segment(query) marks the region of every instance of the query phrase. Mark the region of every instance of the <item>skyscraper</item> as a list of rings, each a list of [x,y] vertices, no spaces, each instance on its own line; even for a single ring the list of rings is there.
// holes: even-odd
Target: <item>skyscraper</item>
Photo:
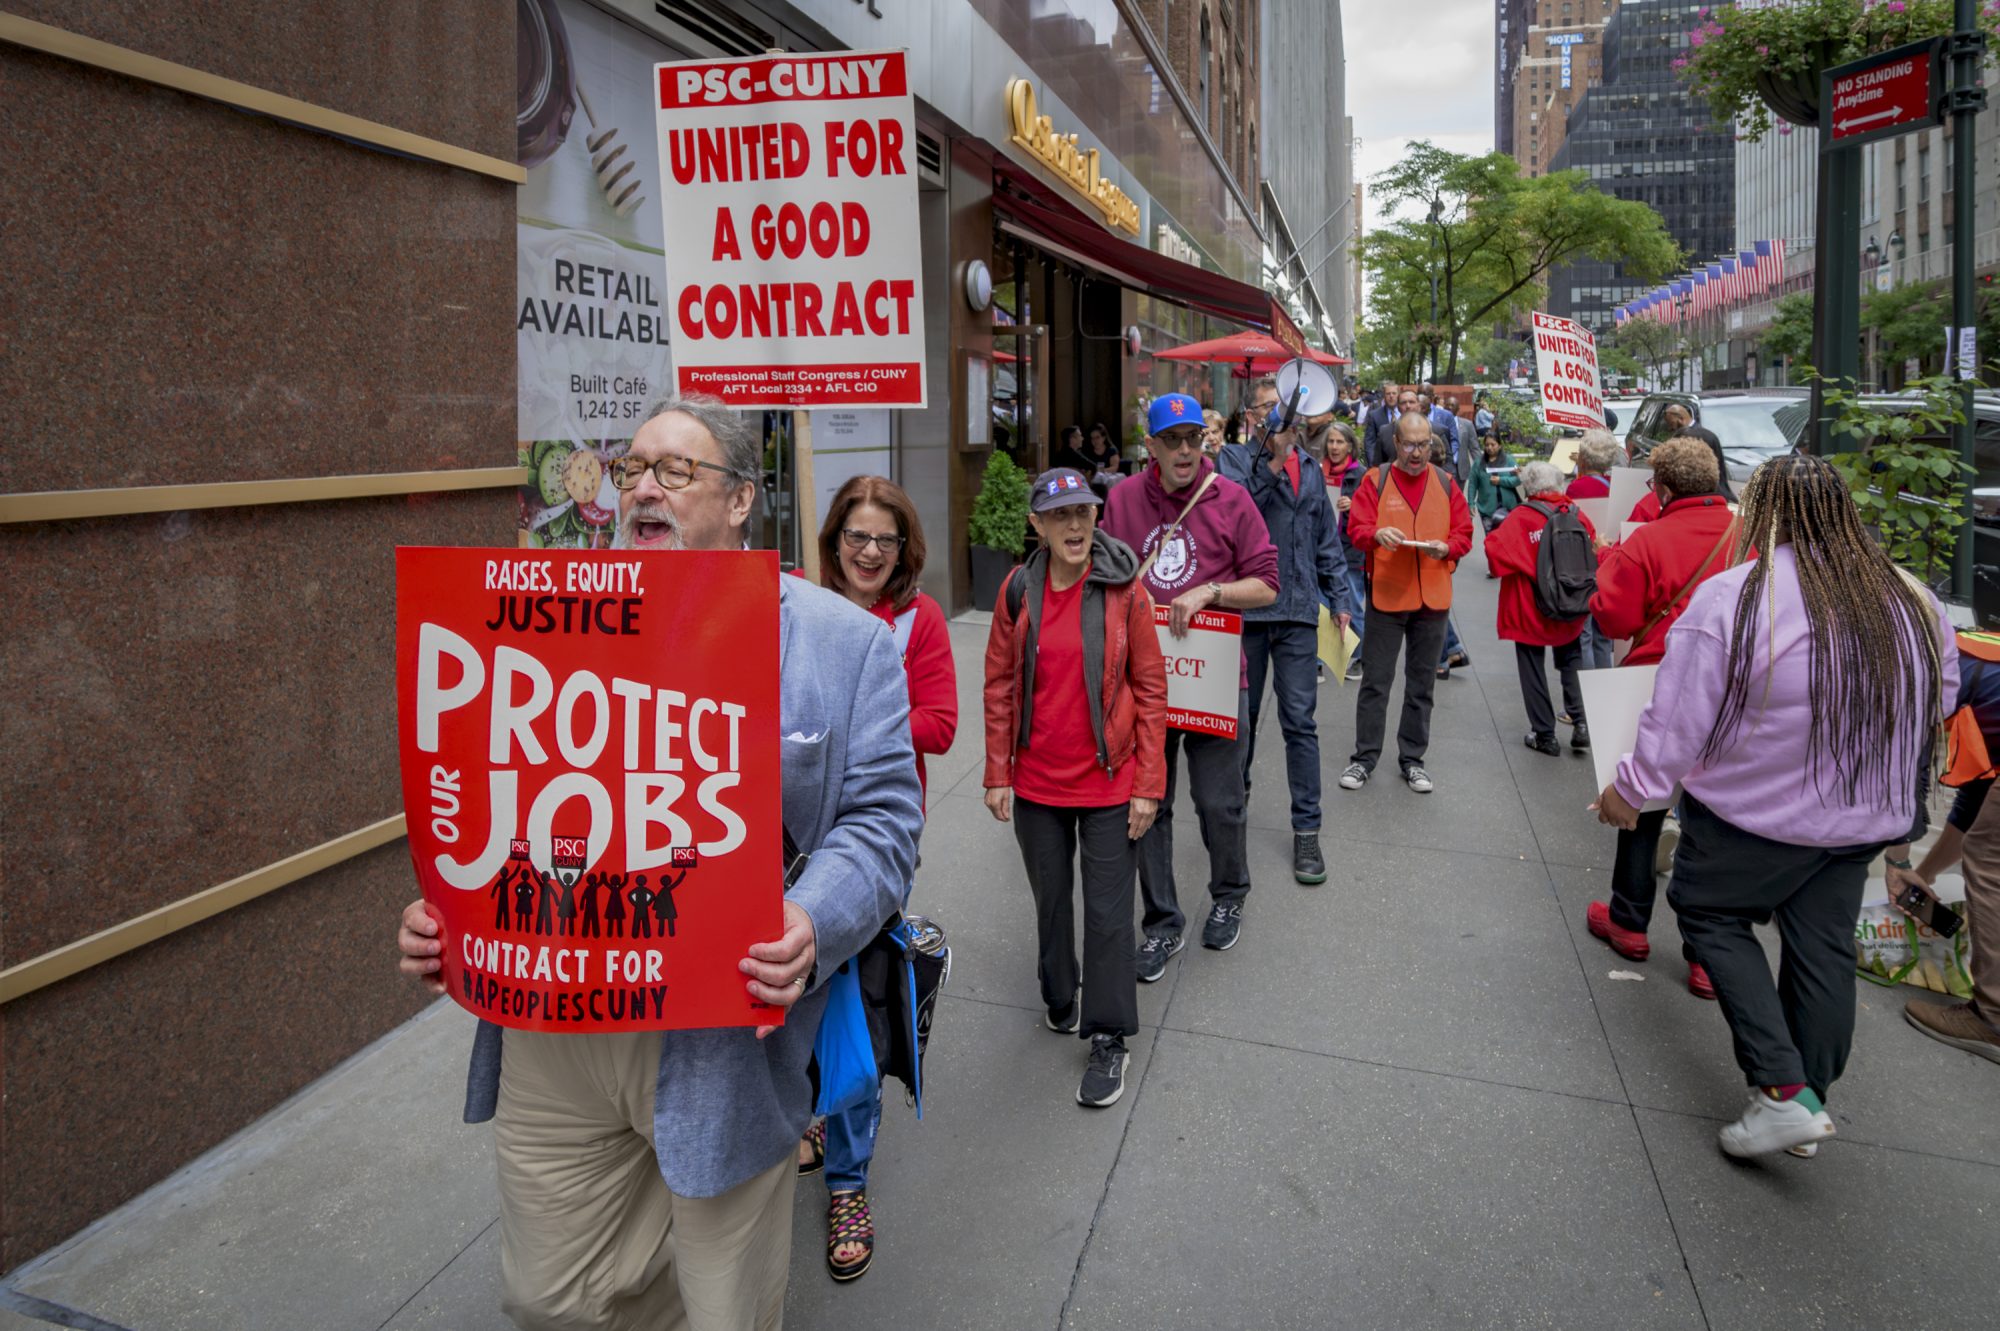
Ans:
[[[1599,191],[1646,204],[1659,213],[1671,237],[1696,260],[1735,253],[1736,149],[1732,126],[1712,124],[1706,105],[1672,69],[1703,6],[1690,0],[1625,0],[1604,31],[1604,82],[1587,92],[1569,118],[1563,144],[1550,163],[1550,170],[1581,169]],[[1599,329],[1610,326],[1613,309],[1647,290],[1611,262],[1583,261],[1551,274],[1548,309]]]
[[[1355,320],[1353,294],[1345,265],[1359,222],[1352,177],[1352,123],[1346,113],[1344,44],[1338,0],[1266,0],[1260,25],[1259,80],[1263,134],[1255,178],[1266,243],[1267,285],[1285,301],[1293,317],[1309,335],[1334,341],[1342,353],[1350,353]]]

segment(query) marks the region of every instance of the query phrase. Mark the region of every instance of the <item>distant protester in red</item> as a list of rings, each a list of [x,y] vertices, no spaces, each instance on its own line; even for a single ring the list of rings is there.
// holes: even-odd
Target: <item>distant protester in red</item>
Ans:
[[[1604,633],[1631,643],[1624,667],[1658,664],[1665,654],[1668,633],[1679,620],[1697,587],[1734,564],[1735,519],[1716,490],[1718,470],[1714,459],[1700,440],[1683,437],[1662,443],[1651,455],[1655,495],[1664,501],[1662,516],[1603,553],[1591,608]],[[1642,811],[1633,830],[1619,829],[1610,898],[1587,906],[1589,931],[1627,959],[1644,962],[1651,954],[1647,933],[1656,900],[1659,847],[1669,810]],[[1697,997],[1712,999],[1715,992],[1704,969],[1690,961],[1689,988]]]
[[[1581,659],[1580,638],[1587,619],[1563,621],[1544,617],[1536,602],[1535,587],[1539,548],[1550,513],[1571,511],[1573,502],[1562,492],[1562,474],[1548,462],[1529,462],[1519,469],[1519,487],[1524,499],[1488,537],[1484,546],[1489,567],[1501,575],[1497,635],[1516,644],[1517,670],[1530,729],[1524,741],[1528,748],[1554,756],[1562,752],[1554,733],[1556,721],[1546,676],[1546,649],[1553,648],[1567,712],[1572,721],[1571,749],[1588,750],[1590,742],[1578,676]],[[1588,519],[1577,513],[1578,520],[1594,540],[1595,531]]]
[[[909,698],[910,729],[919,781],[925,783],[925,756],[943,754],[953,742],[958,721],[957,685],[946,620],[939,603],[919,589],[927,549],[915,506],[905,491],[886,477],[861,475],[846,482],[832,499],[819,535],[822,583],[890,625],[903,662]],[[817,1172],[823,1163],[829,1192],[827,1266],[834,1279],[847,1282],[864,1274],[872,1260],[875,1238],[866,1186],[881,1119],[880,1086],[872,1100],[830,1115],[808,1133],[801,1150],[801,1173]]]
[[[1043,544],[1009,575],[994,609],[984,663],[985,804],[996,819],[1014,826],[1036,907],[1039,979],[1048,1029],[1090,1039],[1091,1051],[1076,1097],[1079,1104],[1102,1108],[1119,1100],[1129,1059],[1125,1040],[1139,1030],[1133,932],[1136,845],[1152,826],[1168,783],[1163,759],[1167,684],[1150,595],[1139,575],[1140,561],[1129,546],[1095,527],[1099,499],[1076,470],[1058,467],[1035,481],[1030,518]],[[1074,944],[1078,854],[1081,858],[1084,930],[1081,974]]]
[[[1620,449],[1608,430],[1592,429],[1584,432],[1577,450],[1577,475],[1568,483],[1565,492],[1572,499],[1608,497],[1610,491],[1608,474],[1617,463]]]

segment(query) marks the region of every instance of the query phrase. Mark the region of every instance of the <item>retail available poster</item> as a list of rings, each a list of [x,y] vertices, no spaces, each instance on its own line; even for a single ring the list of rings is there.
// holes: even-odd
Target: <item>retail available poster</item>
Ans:
[[[1241,667],[1241,616],[1232,613],[1204,611],[1193,614],[1186,637],[1174,637],[1169,628],[1170,608],[1155,605],[1156,630],[1165,665],[1167,684],[1167,724],[1177,729],[1235,739],[1239,727],[1237,710]]]
[[[737,966],[752,944],[781,936],[783,860],[780,793],[778,563],[771,551],[632,553],[400,547],[397,552],[398,737],[409,845],[422,894],[442,923],[442,976],[453,999],[478,1016],[512,1028],[574,1032],[779,1025],[783,1013],[751,1000]]]
[[[665,292],[678,386],[684,391],[711,393],[740,408],[922,408],[926,395],[914,111],[901,50],[661,63],[655,73],[659,178],[675,195],[665,218]]]
[[[662,193],[653,136],[653,68],[670,50],[583,0],[521,0],[517,8],[517,116],[519,161],[528,171],[517,202],[518,461],[533,473],[520,493],[519,545],[537,548],[609,548],[615,531],[616,497],[606,465],[625,451],[645,404],[671,380],[669,330],[661,298]]]
[[[1605,424],[1602,388],[1594,334],[1574,321],[1537,312],[1532,314],[1533,331],[1544,418],[1551,424],[1579,429],[1603,428]]]

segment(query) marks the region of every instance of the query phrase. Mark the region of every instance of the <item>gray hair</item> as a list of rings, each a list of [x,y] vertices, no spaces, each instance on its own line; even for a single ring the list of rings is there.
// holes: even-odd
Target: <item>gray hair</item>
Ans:
[[[1578,447],[1579,469],[1592,473],[1607,473],[1616,463],[1619,451],[1619,447],[1614,437],[1608,430],[1594,428],[1584,431]]]
[[[737,480],[755,484],[761,476],[762,442],[748,415],[729,408],[718,398],[704,394],[684,394],[669,389],[647,406],[635,430],[661,415],[677,412],[690,418],[705,429],[721,449],[725,466]]]
[[[1522,465],[1519,470],[1518,482],[1520,495],[1525,498],[1544,493],[1561,491],[1564,485],[1562,472],[1549,461],[1532,461]]]

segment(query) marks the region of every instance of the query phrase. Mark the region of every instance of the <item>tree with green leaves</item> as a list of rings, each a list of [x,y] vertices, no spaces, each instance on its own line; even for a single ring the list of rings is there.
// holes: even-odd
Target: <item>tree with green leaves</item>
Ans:
[[[1365,324],[1387,338],[1398,328],[1409,351],[1427,351],[1442,381],[1457,382],[1462,348],[1470,332],[1519,321],[1543,302],[1546,277],[1552,269],[1584,259],[1620,262],[1628,279],[1644,282],[1663,278],[1680,266],[1683,256],[1654,209],[1597,191],[1581,170],[1524,178],[1514,159],[1498,152],[1469,157],[1420,141],[1410,143],[1401,163],[1375,176],[1376,197],[1389,212],[1415,211],[1421,220],[1396,220],[1366,236],[1362,256],[1370,279],[1370,308]]]
[[[1638,377],[1649,378],[1657,383],[1667,376],[1668,367],[1678,364],[1688,353],[1687,337],[1681,328],[1671,323],[1649,319],[1631,319],[1613,330],[1599,354],[1608,363],[1613,355],[1627,358],[1638,369],[1626,371]]]
[[[1800,372],[1793,374],[1794,381],[1803,382],[1814,373],[1809,361],[1813,337],[1813,294],[1809,291],[1786,294],[1776,302],[1772,322],[1760,338],[1766,356],[1782,356]]]

